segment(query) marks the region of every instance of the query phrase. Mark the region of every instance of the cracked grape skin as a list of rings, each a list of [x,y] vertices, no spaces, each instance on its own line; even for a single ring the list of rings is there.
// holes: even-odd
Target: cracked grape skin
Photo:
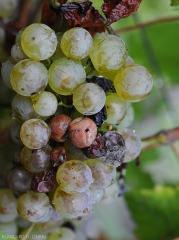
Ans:
[[[34,23],[25,28],[25,29],[22,34],[21,39],[21,45],[24,52],[29,58],[36,60],[44,60],[50,58],[54,53],[56,49],[58,41],[55,33],[51,28],[44,24],[40,23]]]
[[[14,66],[11,72],[10,77],[10,82],[14,91],[23,96],[30,96],[34,94],[42,92],[46,87],[48,82],[48,72],[46,68],[43,64],[38,61],[34,60],[27,59],[21,61]]]
[[[91,171],[89,167],[84,163],[78,160],[69,160],[60,165],[57,172],[56,176],[57,182],[62,190],[68,193],[70,193],[83,192],[87,190],[93,181],[93,179]]]
[[[93,48],[91,52],[90,53],[90,57],[93,64],[95,68],[98,72],[106,72],[115,73],[125,65],[128,54],[127,51],[125,44],[121,38],[117,36],[109,34],[105,34],[107,35],[102,35],[97,37],[94,41],[93,44]]]
[[[73,104],[77,110],[81,113],[85,115],[92,115],[98,112],[104,107],[106,100],[106,95],[102,88],[97,85],[98,84],[90,83],[83,83],[85,84],[81,84],[75,91],[73,95]]]
[[[86,73],[81,63],[76,60],[72,59],[69,59],[65,57],[64,58],[60,58],[54,62],[52,64],[49,69],[49,84],[52,89],[57,93],[63,95],[72,95],[77,87],[85,81],[86,77]]]
[[[124,100],[126,101],[133,102],[138,102],[146,98],[150,93],[152,89],[153,85],[153,79],[151,75],[147,69],[143,66],[136,64],[131,64],[133,65],[128,65],[126,66],[122,69],[118,71],[115,77],[114,82],[114,86],[119,97]]]
[[[43,120],[39,119],[30,119],[23,123],[20,130],[20,137],[23,144],[27,147],[31,149],[38,149],[44,147],[48,142],[50,138],[50,130],[48,126]]]
[[[67,57],[77,59],[75,60],[80,60],[88,56],[93,46],[93,40],[89,32],[86,30],[82,28],[76,27],[77,28],[68,29],[70,30],[66,31],[62,37],[61,42],[61,46],[62,50]]]

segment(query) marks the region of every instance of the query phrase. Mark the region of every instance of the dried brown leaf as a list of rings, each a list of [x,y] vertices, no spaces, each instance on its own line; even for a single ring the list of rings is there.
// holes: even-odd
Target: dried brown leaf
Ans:
[[[125,18],[129,16],[135,12],[138,8],[142,0],[112,0],[114,1],[108,0],[104,0],[104,4],[102,6],[102,10],[104,13],[107,19],[106,25],[109,25],[113,23],[114,22],[118,21],[120,19]]]

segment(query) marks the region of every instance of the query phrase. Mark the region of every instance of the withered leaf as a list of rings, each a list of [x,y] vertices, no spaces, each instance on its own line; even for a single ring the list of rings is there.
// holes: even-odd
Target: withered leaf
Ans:
[[[114,1],[108,0],[104,0],[104,4],[102,6],[102,10],[107,18],[106,25],[109,25],[116,21],[120,19],[125,18],[133,14],[138,8],[142,0],[112,0]]]
[[[67,20],[69,25],[71,28],[76,27],[82,27],[89,31],[93,37],[97,32],[101,32],[105,31],[105,29],[103,23],[104,19],[100,13],[92,6],[92,2],[88,1],[85,2],[81,2],[81,3],[74,2],[70,4],[65,4],[61,6],[61,11],[63,11],[63,14],[66,19]]]

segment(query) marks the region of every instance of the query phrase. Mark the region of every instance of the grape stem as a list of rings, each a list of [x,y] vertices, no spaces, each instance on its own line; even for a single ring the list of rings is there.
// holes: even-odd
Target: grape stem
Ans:
[[[162,18],[151,21],[144,23],[139,23],[135,25],[123,28],[115,31],[117,35],[118,34],[119,34],[131,31],[142,28],[155,25],[158,24],[166,22],[170,22],[177,21],[179,20],[179,17],[165,17],[167,18]]]
[[[174,143],[175,141],[179,140],[179,127],[177,127],[175,128],[166,130],[162,130],[155,134],[148,137],[144,138],[141,139],[143,145],[142,150],[146,150],[160,146],[165,145],[170,145]]]
[[[67,108],[74,108],[73,104],[69,105],[66,104],[61,101],[61,103],[60,101],[58,105],[61,106],[63,106]]]
[[[25,240],[29,238],[29,235],[33,229],[35,225],[35,223],[32,223],[25,234],[24,235],[22,239],[23,240]]]

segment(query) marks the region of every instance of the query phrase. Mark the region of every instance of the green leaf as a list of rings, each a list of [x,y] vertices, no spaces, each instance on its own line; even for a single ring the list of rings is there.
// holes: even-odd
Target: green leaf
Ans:
[[[171,6],[178,6],[179,4],[179,0],[171,0]]]
[[[132,191],[126,194],[125,196],[133,217],[137,224],[136,233],[138,240],[143,240],[160,239],[164,240],[173,239],[179,235],[179,230],[178,225],[179,227],[178,203],[179,191],[179,187],[174,188],[158,186],[153,189],[145,189],[138,191]]]

